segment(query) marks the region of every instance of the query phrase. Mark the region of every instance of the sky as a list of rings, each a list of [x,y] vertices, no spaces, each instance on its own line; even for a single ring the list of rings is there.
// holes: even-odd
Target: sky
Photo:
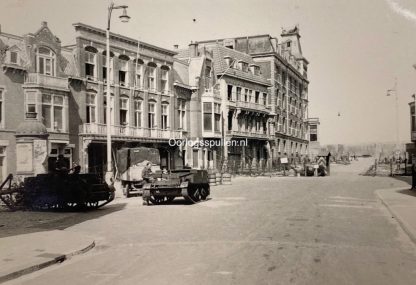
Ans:
[[[393,88],[397,77],[398,114],[399,138],[401,142],[410,142],[410,115],[408,103],[414,99],[410,96],[416,92],[416,70],[412,67],[416,62],[416,1],[411,0],[188,0],[114,0],[116,5],[128,5],[129,23],[121,23],[117,17],[122,10],[113,11],[111,31],[170,49],[176,44],[185,49],[191,41],[261,34],[268,34],[279,37],[282,28],[298,25],[300,29],[303,54],[310,62],[308,70],[309,88],[309,117],[320,117],[320,144],[396,142],[396,119],[395,96],[387,96],[387,90]],[[21,35],[36,31],[40,26],[41,21],[47,21],[49,27],[61,40],[64,45],[74,43],[74,30],[72,24],[80,22],[101,28],[106,28],[108,0],[0,0],[0,24],[3,32]]]

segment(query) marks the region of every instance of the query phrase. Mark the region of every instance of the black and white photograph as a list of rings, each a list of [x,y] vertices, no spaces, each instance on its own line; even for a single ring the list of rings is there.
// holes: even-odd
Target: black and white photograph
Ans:
[[[416,284],[416,0],[0,0],[0,284],[15,285],[92,285],[138,284],[161,285],[292,285],[397,285]]]

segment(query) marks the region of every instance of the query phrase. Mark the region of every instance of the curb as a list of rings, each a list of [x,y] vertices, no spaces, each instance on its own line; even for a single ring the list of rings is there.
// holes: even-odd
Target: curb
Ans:
[[[408,188],[395,188],[387,189],[389,188],[385,189],[379,189],[375,191],[378,197],[382,204],[386,207],[389,212],[396,220],[402,229],[408,236],[415,245],[416,243],[416,234],[412,231],[410,226],[398,215],[394,212],[388,204],[384,201],[379,193],[379,191],[384,190],[393,190],[391,191],[398,190],[408,190]]]
[[[95,241],[94,241],[86,247],[67,254],[64,254],[54,258],[51,260],[19,270],[2,276],[0,276],[0,283],[2,283],[21,277],[21,276],[29,274],[47,267],[57,263],[61,263],[70,258],[74,256],[82,254],[87,252],[93,248],[95,247]]]

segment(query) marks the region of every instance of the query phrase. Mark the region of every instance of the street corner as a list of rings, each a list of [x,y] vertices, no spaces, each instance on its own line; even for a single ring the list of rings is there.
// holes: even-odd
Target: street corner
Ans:
[[[37,271],[54,264],[63,262],[72,257],[86,252],[94,248],[95,242],[93,237],[78,233],[67,231],[57,230],[49,231],[6,237],[0,239],[0,252],[2,252],[2,256],[0,260],[0,283],[8,281],[33,272]]]

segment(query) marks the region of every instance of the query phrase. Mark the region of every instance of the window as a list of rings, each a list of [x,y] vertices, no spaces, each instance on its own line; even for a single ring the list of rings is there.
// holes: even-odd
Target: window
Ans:
[[[203,103],[204,121],[204,131],[212,131],[212,103],[210,102],[208,103]]]
[[[40,47],[37,49],[36,60],[36,69],[38,73],[51,76],[55,76],[55,54],[48,48],[44,47]]]
[[[214,124],[215,129],[213,129],[217,132],[221,131],[221,115],[220,104],[216,103],[214,103],[214,120],[215,126]]]
[[[241,87],[237,87],[236,91],[237,97],[237,101],[241,101]]]
[[[128,125],[128,99],[126,98],[120,98],[120,107],[119,111],[120,119],[120,124],[123,126]]]
[[[107,82],[107,58],[104,52],[103,59],[103,67],[102,71],[103,75],[103,81],[106,82]],[[112,84],[113,78],[113,56],[114,55],[110,54],[110,64],[109,69],[110,77],[109,79]]]
[[[186,101],[184,100],[178,99],[178,113],[179,125],[179,129],[186,130]]]
[[[136,88],[142,88],[143,70],[143,61],[139,59],[138,58],[135,62],[135,68],[136,72],[135,77],[135,84]]]
[[[37,117],[37,93],[35,92],[26,92],[25,96],[26,114],[26,118],[36,119]]]
[[[233,87],[232,85],[228,85],[227,88],[227,97],[228,101],[233,101],[232,95],[232,91]]]
[[[244,72],[248,72],[248,64],[245,62],[240,61],[240,69]]]
[[[18,64],[18,53],[15,51],[10,51],[9,58],[9,62],[13,64]]]
[[[114,96],[111,96],[110,99],[110,124],[113,125],[114,125]],[[105,92],[104,94],[104,124],[108,123],[107,122],[107,96]]]
[[[248,102],[252,102],[252,90],[248,90]]]
[[[96,121],[96,105],[95,98],[96,98],[95,94],[87,93],[86,100],[86,123],[95,123]]]
[[[266,107],[267,105],[267,93],[263,93],[263,103]]]
[[[259,101],[259,92],[256,91],[255,94],[255,103],[257,103],[258,105]]]
[[[155,116],[156,116],[155,111],[155,103],[151,102],[148,105],[148,128],[152,129],[156,127]]]
[[[96,74],[95,68],[96,64],[96,53],[92,51],[94,51],[95,50],[91,47],[87,47],[85,51],[85,74],[87,78],[87,79],[94,80],[95,80]]]
[[[128,67],[129,57],[125,56],[126,55],[121,55],[119,58],[119,84],[122,86],[128,86],[128,79],[129,75],[128,74]]]
[[[161,72],[161,91],[163,94],[167,94],[168,92],[168,71],[167,69],[162,67]]]
[[[288,46],[286,47],[291,47],[291,42],[289,40],[286,45]]]
[[[168,129],[168,123],[169,105],[167,104],[162,104],[161,107],[161,129],[165,130]]]
[[[208,89],[212,87],[212,79],[211,72],[212,74],[211,66],[206,66],[205,69],[205,88]]]
[[[58,131],[64,131],[63,117],[64,97],[59,95],[42,94],[42,114],[43,122],[47,129]]]
[[[150,65],[149,64],[148,69],[147,86],[149,90],[155,91],[156,87],[155,81],[156,73],[156,67],[152,65]]]
[[[4,105],[3,94],[3,90],[0,90],[0,127],[4,127],[4,110],[3,112]]]
[[[315,125],[311,125],[310,128],[310,141],[317,141],[317,126]]]
[[[135,100],[134,103],[134,126],[139,128],[142,127],[142,100]]]

